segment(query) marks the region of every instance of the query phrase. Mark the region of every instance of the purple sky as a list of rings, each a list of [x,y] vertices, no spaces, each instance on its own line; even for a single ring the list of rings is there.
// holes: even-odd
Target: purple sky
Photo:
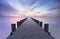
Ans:
[[[27,0],[29,1],[25,0],[0,0],[0,16],[2,16],[6,15],[13,13],[11,14],[16,14],[12,12],[17,12],[17,14],[28,14],[28,15],[31,14],[32,15],[37,14],[48,14],[49,15],[50,14],[54,16],[55,14],[59,14],[56,16],[59,16],[60,14],[59,12],[60,8],[60,3],[59,5],[60,1],[60,0]],[[10,12],[11,12],[12,13],[10,13]],[[22,12],[23,12],[24,13],[22,13]],[[39,12],[40,13],[38,13],[38,12]],[[37,15],[37,16],[38,16],[39,15]]]
[[[60,0],[0,0],[0,39],[4,39],[8,36],[11,31],[11,27],[10,29],[11,23],[16,23],[18,21],[16,20],[21,20],[23,17],[28,16],[38,16],[36,17],[41,16],[53,16],[51,17],[55,16],[54,17],[60,16],[60,10],[59,12],[60,8]],[[21,17],[19,18],[13,18],[15,17]],[[57,28],[57,31],[58,31],[59,28]],[[58,39],[60,37],[58,36],[57,36]],[[59,24],[58,22],[57,25]],[[55,18],[57,19],[59,18]],[[56,37],[56,33],[55,36]],[[5,18],[5,16],[6,16],[6,17]],[[14,21],[13,22],[13,20],[14,20]],[[58,20],[58,21],[59,21],[60,20]],[[57,33],[56,31],[55,32]],[[7,35],[7,33],[8,33],[8,34]],[[58,35],[59,34],[57,34],[57,35]]]

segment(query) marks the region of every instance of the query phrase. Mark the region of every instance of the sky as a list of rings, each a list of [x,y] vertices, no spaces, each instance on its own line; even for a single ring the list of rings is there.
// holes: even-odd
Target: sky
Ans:
[[[21,18],[25,17],[25,16],[60,16],[60,11],[59,10],[60,10],[60,0],[0,0],[0,30],[1,30],[0,35],[2,39],[5,39],[6,38],[6,35],[10,33],[10,22],[14,23],[13,22],[16,22],[17,20],[21,20]],[[16,16],[16,17],[20,17],[20,18],[12,18],[13,17],[9,18],[10,17],[4,18],[4,16]],[[58,19],[58,22],[60,18],[58,19],[58,18],[55,18],[55,21],[53,20],[52,22],[54,21],[55,24],[57,20],[56,19]],[[53,36],[56,36],[57,35],[57,39],[59,37],[60,38],[58,35],[59,35],[59,33]],[[59,27],[58,28],[56,28],[56,33],[57,31],[59,32],[58,30],[60,29]],[[59,25],[59,23],[56,24]],[[48,21],[47,19],[46,21]],[[12,20],[12,19],[14,19]],[[13,21],[13,20],[15,20]],[[5,24],[3,25],[3,24]],[[21,17],[20,16],[21,16]],[[12,18],[12,19],[11,18]],[[50,19],[49,19],[50,20]],[[56,26],[56,25],[55,25]],[[53,29],[54,29],[54,28]]]
[[[51,16],[59,16],[60,15],[59,11],[60,13],[59,9],[60,11],[60,3],[59,5],[60,1],[60,0],[0,0],[0,16],[10,16],[11,15],[16,16],[16,14],[20,15],[33,16],[33,15],[36,16],[48,16],[46,15]]]

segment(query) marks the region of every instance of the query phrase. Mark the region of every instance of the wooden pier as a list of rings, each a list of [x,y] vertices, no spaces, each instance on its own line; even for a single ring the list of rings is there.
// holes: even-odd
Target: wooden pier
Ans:
[[[54,39],[50,34],[48,30],[49,24],[44,24],[44,28],[46,28],[44,30],[42,29],[42,24],[43,24],[43,22],[40,22],[37,20],[32,18],[25,18],[25,19],[24,18],[21,25],[21,21],[19,23],[17,23],[17,29],[15,29],[15,27],[14,28],[12,27],[13,28],[12,31],[9,36],[7,37],[7,39]],[[15,24],[12,24],[13,27],[15,25],[16,26]],[[19,24],[20,23],[20,24]],[[15,29],[15,30],[14,29]]]

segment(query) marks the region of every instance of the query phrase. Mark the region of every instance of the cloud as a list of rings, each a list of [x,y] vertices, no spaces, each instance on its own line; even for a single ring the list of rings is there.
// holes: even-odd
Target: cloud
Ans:
[[[27,5],[31,6],[38,0],[19,0],[19,2],[23,5]]]
[[[10,12],[14,12],[17,11],[8,4],[7,0],[0,0],[0,16],[3,16],[9,13]]]
[[[14,11],[15,9],[10,6],[7,1],[8,0],[0,0],[0,10],[3,11]]]
[[[49,6],[52,7],[48,9],[48,11],[55,10],[55,9],[60,10],[60,0],[59,2],[58,0]]]
[[[43,14],[47,14],[47,11],[48,13],[51,12],[51,10],[60,9],[60,7],[59,7],[59,0],[0,0],[0,16],[6,15],[5,14],[12,14],[8,12],[15,12],[18,11],[18,12],[22,12],[26,14],[28,13],[28,14],[31,14],[32,13],[33,14],[33,12],[41,12],[41,13],[43,12]],[[37,15],[38,13],[35,13]],[[54,12],[53,14],[55,14]],[[50,11],[48,12],[48,11]],[[56,12],[56,11],[55,11]],[[45,12],[45,13],[44,13]],[[39,13],[40,14],[40,13]]]
[[[55,7],[48,10],[48,11],[55,10],[55,9],[60,10],[60,5],[59,7]]]
[[[59,4],[58,0],[37,0],[33,6],[31,8],[32,11],[42,11],[40,12],[44,11],[42,12],[47,11],[50,9],[55,8],[53,7],[58,7],[59,6],[58,2]],[[58,5],[57,6],[57,4],[58,4]]]

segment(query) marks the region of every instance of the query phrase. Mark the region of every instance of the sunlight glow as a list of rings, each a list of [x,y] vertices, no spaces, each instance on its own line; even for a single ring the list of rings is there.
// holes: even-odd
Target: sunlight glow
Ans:
[[[43,7],[39,7],[40,5],[39,6],[37,2],[34,3],[34,4],[31,2],[31,0],[29,0],[29,3],[28,4],[26,3],[27,2],[27,0],[26,1],[25,0],[19,0],[17,1],[17,0],[9,0],[9,1],[7,0],[9,5],[20,13],[20,14],[25,14],[26,16],[44,16],[44,15],[47,15],[51,13],[52,14],[51,11],[48,11],[49,7],[47,6],[48,4],[45,5]],[[30,4],[30,1],[32,4]],[[55,13],[55,10],[53,14]],[[26,4],[24,4],[25,2]],[[32,5],[31,7],[30,5]],[[23,1],[23,4],[22,1]],[[34,0],[33,1],[34,1]],[[38,2],[39,2],[39,1]],[[30,5],[29,4],[30,4]],[[33,5],[32,4],[33,4]],[[50,4],[51,5],[51,4]],[[57,13],[56,14],[57,14]]]

